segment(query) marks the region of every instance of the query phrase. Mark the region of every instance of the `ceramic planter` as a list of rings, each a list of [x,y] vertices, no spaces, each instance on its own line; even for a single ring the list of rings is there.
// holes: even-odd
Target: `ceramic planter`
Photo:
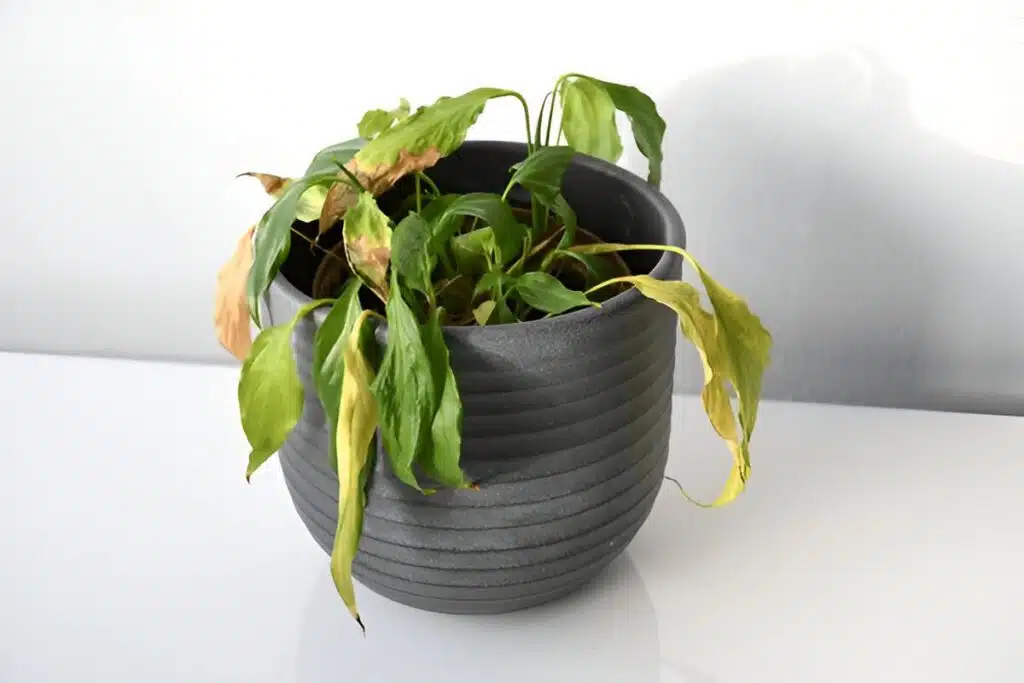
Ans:
[[[354,574],[361,585],[396,601],[423,609],[456,613],[497,613],[529,607],[563,596],[582,586],[625,549],[649,514],[660,487],[667,457],[677,320],[673,312],[631,290],[607,300],[601,309],[583,310],[543,320],[507,325],[444,329],[464,407],[462,465],[469,476],[481,483],[481,490],[443,490],[427,497],[401,484],[391,472],[386,456],[378,452]],[[600,160],[577,156],[564,178],[563,191],[583,227],[607,241],[684,245],[684,229],[679,215],[664,196],[637,176]],[[317,543],[330,552],[337,516],[337,478],[328,463],[328,438],[323,414],[311,380],[312,339],[327,310],[319,310],[298,326],[293,344],[306,395],[303,417],[278,455],[297,512]],[[444,192],[503,191],[510,166],[525,157],[525,144],[498,142],[469,142],[429,171]],[[264,300],[266,323],[275,324],[290,318],[309,298],[312,252],[297,245]],[[680,258],[658,252],[637,252],[625,257],[632,271],[666,279],[680,278]]]

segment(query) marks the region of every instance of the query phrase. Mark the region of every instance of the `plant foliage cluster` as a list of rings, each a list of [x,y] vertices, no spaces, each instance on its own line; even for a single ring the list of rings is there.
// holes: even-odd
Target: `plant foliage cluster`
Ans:
[[[616,116],[628,119],[636,146],[648,161],[647,182],[660,185],[665,124],[652,100],[638,89],[577,74],[560,77],[533,120],[525,98],[513,91],[484,87],[413,110],[404,98],[396,109],[368,111],[357,126],[359,137],[327,147],[316,154],[301,178],[252,173],[275,200],[257,224],[242,236],[232,257],[219,272],[215,322],[220,342],[243,362],[238,392],[242,427],[251,447],[246,478],[279,450],[301,417],[304,396],[291,345],[296,324],[318,307],[330,308],[315,335],[312,377],[330,428],[330,459],[339,481],[338,523],[329,567],[340,595],[359,624],[351,571],[358,547],[378,432],[396,477],[427,495],[436,487],[474,488],[460,466],[462,404],[443,334],[444,326],[512,324],[600,305],[607,297],[631,287],[676,312],[683,335],[696,348],[704,370],[703,404],[711,423],[732,454],[733,470],[715,505],[726,504],[742,490],[750,471],[749,443],[755,426],[763,373],[769,362],[771,336],[741,298],[714,280],[689,253],[674,246],[606,243],[585,231],[562,193],[562,176],[577,153],[615,162],[623,152]],[[444,193],[425,171],[460,147],[487,103],[498,98],[516,99],[523,108],[528,155],[509,170],[508,183],[500,192]],[[270,327],[261,324],[259,303],[288,255],[297,235],[323,251],[314,299],[290,320]],[[629,272],[618,253],[629,249],[677,252],[694,270],[711,306],[705,309],[698,288],[684,281],[667,281]],[[400,180],[413,185],[397,211],[386,214],[377,201]],[[387,344],[377,345],[373,328],[386,321]],[[515,205],[510,196],[517,187],[529,195],[529,204]],[[318,224],[313,238],[296,229],[296,221]],[[329,234],[339,238],[329,251],[320,244]],[[251,322],[261,329],[253,341]]]

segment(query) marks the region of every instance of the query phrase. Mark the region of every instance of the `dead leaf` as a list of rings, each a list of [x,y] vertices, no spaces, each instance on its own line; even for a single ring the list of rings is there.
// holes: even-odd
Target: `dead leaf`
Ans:
[[[239,177],[253,177],[260,181],[267,193],[277,198],[287,185],[290,179],[270,174],[254,172],[247,172],[239,175]]]
[[[221,345],[240,361],[244,361],[248,355],[252,345],[250,317],[247,301],[246,285],[253,259],[252,252],[255,224],[245,232],[238,242],[234,253],[218,272],[215,296],[214,324],[218,339]]]

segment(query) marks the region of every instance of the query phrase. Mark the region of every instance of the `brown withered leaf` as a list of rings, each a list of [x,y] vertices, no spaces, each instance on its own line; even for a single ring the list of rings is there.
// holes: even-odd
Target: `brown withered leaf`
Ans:
[[[270,174],[254,172],[247,172],[239,175],[239,177],[253,177],[260,181],[267,193],[272,196],[277,197],[285,188],[290,179]]]
[[[252,264],[252,249],[255,226],[251,226],[239,240],[234,253],[218,272],[215,295],[214,324],[218,339],[221,345],[240,361],[244,361],[248,355],[252,345],[250,315],[247,302],[246,287],[248,277]]]
[[[442,155],[436,147],[432,147],[420,154],[413,154],[401,149],[394,164],[381,164],[368,168],[361,167],[355,157],[345,164],[345,168],[352,173],[369,193],[376,197],[391,188],[402,178],[410,173],[426,170],[437,163]],[[333,227],[356,202],[359,191],[343,173],[339,172],[343,180],[330,187],[320,217],[319,230],[321,234]]]

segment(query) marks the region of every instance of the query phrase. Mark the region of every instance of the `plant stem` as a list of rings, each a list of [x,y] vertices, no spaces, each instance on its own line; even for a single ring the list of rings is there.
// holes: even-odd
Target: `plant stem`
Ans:
[[[528,103],[522,95],[516,92],[510,93],[519,100],[523,107],[525,118],[526,139],[528,148],[528,154],[532,154],[534,150],[534,145],[531,136],[531,122]]]
[[[438,187],[432,179],[427,175],[421,171],[417,171],[416,174],[417,179],[421,179],[429,185],[435,194],[435,196],[440,196],[441,193]]]
[[[415,177],[416,210],[418,214],[422,213],[421,184],[420,175],[418,173]]]
[[[547,104],[549,97],[553,97],[554,92],[548,92],[542,101],[539,111],[536,125],[534,143],[535,148],[540,148],[542,144],[541,131],[544,118],[545,105]],[[549,131],[550,129],[550,122],[549,124]]]
[[[298,236],[308,243],[312,247],[318,249],[326,255],[347,264],[346,260],[339,257],[329,250],[323,247],[314,240],[303,233],[292,227],[291,230],[294,234]]]
[[[545,137],[545,146],[550,146],[552,124],[554,116],[555,102],[560,85],[565,76],[561,76],[558,80],[553,91],[554,94],[551,99],[550,108],[548,113],[547,126]]]
[[[349,180],[363,192],[367,191],[366,189],[355,175],[346,167],[342,164],[339,164],[335,158],[335,163],[338,165],[341,172],[347,176]]]

